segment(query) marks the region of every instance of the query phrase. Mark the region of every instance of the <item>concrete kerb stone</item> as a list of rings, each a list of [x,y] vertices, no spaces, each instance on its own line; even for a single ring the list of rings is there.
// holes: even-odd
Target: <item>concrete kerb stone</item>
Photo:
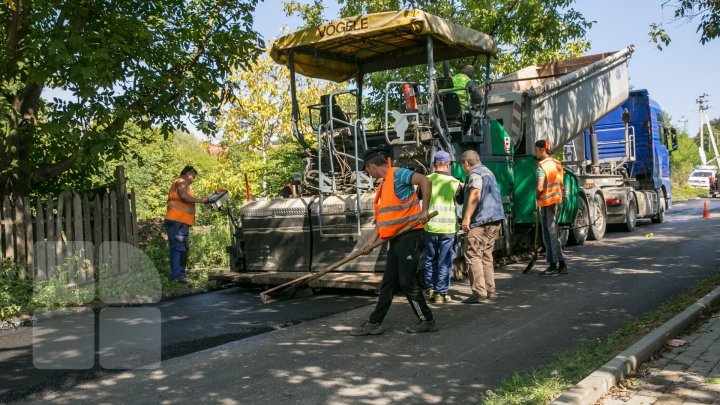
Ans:
[[[584,379],[550,403],[554,405],[579,405],[594,404],[609,391],[611,387],[615,386],[639,365],[647,361],[654,352],[661,348],[666,340],[675,336],[682,332],[690,325],[698,319],[701,315],[720,303],[720,286],[644,337],[610,361]]]

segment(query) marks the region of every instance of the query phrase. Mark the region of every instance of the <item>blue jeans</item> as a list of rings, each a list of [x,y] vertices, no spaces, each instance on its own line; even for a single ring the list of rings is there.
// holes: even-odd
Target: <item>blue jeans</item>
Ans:
[[[447,294],[450,287],[450,283],[452,266],[455,255],[455,234],[437,234],[424,232],[425,238],[425,268],[424,277],[427,291],[431,289],[443,295]]]
[[[186,277],[186,268],[189,246],[189,225],[181,222],[169,220],[164,220],[165,227],[168,237],[170,252],[170,271],[172,281]]]
[[[555,204],[547,207],[541,207],[541,221],[543,241],[546,248],[546,258],[548,263],[556,263],[560,260],[564,260],[564,256],[562,250],[562,245],[560,242],[559,236],[560,232],[558,224],[559,210],[559,204]]]

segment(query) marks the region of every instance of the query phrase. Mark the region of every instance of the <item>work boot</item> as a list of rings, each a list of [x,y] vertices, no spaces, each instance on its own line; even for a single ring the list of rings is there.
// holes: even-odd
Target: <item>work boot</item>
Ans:
[[[381,335],[384,331],[380,323],[374,323],[368,320],[362,323],[360,327],[353,329],[350,333],[350,335],[355,336],[376,335]]]
[[[559,276],[559,272],[556,264],[555,263],[551,263],[545,271],[539,273],[540,276],[544,276],[551,277]]]
[[[568,271],[567,266],[564,260],[559,260],[559,263],[558,270],[560,274],[568,274]]]
[[[472,294],[472,295],[462,301],[462,303],[467,304],[472,304],[479,303],[484,300],[488,298],[487,297],[483,297],[475,294]]]
[[[438,330],[435,323],[435,320],[428,321],[420,320],[414,325],[407,328],[406,331],[408,333],[421,333],[437,331]]]

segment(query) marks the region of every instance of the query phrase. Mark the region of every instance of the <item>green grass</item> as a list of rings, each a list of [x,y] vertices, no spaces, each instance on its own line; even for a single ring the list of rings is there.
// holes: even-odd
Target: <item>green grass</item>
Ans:
[[[693,187],[687,184],[679,185],[681,184],[672,183],[672,195],[673,201],[684,201],[700,197],[707,197],[708,193],[708,190]]]
[[[554,361],[547,365],[526,373],[516,373],[512,378],[504,380],[499,388],[485,392],[481,397],[482,404],[546,404],[563,392],[573,386],[650,332],[688,307],[720,285],[720,273],[715,273],[700,282],[692,289],[668,301],[658,309],[647,314],[638,320],[627,324],[619,330],[613,333],[606,339],[593,344],[563,353]]]

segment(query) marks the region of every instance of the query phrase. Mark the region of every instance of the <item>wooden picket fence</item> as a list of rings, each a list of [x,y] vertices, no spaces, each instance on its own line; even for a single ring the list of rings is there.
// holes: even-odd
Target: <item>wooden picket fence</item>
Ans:
[[[39,198],[32,200],[26,197],[2,197],[0,211],[0,254],[3,259],[8,259],[18,266],[17,278],[26,279],[29,275],[41,280],[53,275],[62,266],[67,266],[69,283],[93,281],[101,263],[109,263],[114,271],[125,269],[133,248],[138,246],[135,195],[134,189],[127,193],[123,167],[118,167],[115,172],[116,183],[107,188],[81,193],[67,193],[54,197]]]

